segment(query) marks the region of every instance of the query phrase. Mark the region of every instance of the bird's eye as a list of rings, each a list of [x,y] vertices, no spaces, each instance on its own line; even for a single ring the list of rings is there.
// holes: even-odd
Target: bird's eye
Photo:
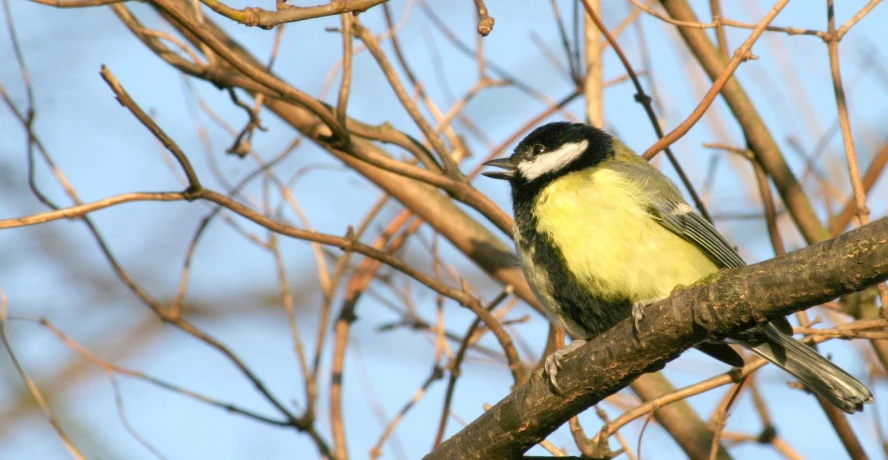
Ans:
[[[543,153],[544,151],[545,153],[545,146],[541,144],[536,144],[532,146],[532,152],[534,155],[538,155]]]

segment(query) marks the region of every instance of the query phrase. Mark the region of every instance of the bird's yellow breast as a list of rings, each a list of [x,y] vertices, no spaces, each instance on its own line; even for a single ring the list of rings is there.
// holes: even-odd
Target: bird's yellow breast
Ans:
[[[550,183],[540,192],[533,210],[537,218],[537,231],[546,236],[561,252],[570,272],[595,296],[605,300],[629,299],[633,302],[646,301],[667,297],[676,285],[687,285],[717,270],[716,265],[698,248],[661,226],[647,211],[649,199],[641,184],[634,183],[617,172],[607,169],[593,168],[572,173]]]

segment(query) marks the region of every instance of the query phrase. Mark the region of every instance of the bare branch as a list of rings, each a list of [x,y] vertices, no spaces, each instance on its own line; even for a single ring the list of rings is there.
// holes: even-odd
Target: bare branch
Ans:
[[[201,0],[201,2],[219,14],[239,23],[249,26],[257,26],[264,29],[270,29],[278,25],[329,16],[348,13],[355,14],[363,12],[389,0],[333,0],[331,3],[307,7],[299,7],[285,3],[287,0],[277,0],[278,11],[270,11],[255,7],[248,7],[241,10],[231,7],[217,0]]]
[[[708,337],[723,337],[735,331],[806,308],[826,300],[864,289],[888,277],[888,217],[836,238],[759,264],[721,272],[682,290],[675,291],[669,298],[650,307],[652,317],[644,320],[649,325],[636,332],[631,317],[589,342],[564,360],[559,382],[563,388],[561,396],[552,394],[545,379],[536,375],[467,427],[433,451],[427,458],[486,458],[519,455],[573,416],[623,387],[643,373],[660,368],[690,346]]]

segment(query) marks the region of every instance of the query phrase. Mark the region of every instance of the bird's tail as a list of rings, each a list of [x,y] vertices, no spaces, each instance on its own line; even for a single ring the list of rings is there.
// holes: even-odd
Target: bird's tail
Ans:
[[[863,410],[863,404],[873,402],[872,393],[858,380],[819,354],[815,350],[780,331],[772,325],[766,324],[747,331],[749,335],[738,339],[756,354],[796,377],[811,390],[848,414]]]

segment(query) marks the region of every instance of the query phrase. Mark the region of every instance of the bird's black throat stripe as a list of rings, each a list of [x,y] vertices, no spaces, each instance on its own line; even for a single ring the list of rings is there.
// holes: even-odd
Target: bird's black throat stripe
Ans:
[[[598,296],[592,295],[576,277],[568,271],[566,261],[561,249],[547,235],[536,230],[538,220],[532,209],[545,184],[539,187],[526,187],[517,192],[513,189],[513,204],[515,217],[522,244],[532,250],[534,263],[538,269],[546,272],[550,281],[549,293],[554,300],[555,305],[545,305],[555,313],[555,318],[561,314],[586,330],[583,339],[593,338],[630,316],[631,302],[628,297],[622,300],[605,300]],[[542,286],[538,286],[540,292],[546,289]],[[546,299],[538,299],[545,304]]]

